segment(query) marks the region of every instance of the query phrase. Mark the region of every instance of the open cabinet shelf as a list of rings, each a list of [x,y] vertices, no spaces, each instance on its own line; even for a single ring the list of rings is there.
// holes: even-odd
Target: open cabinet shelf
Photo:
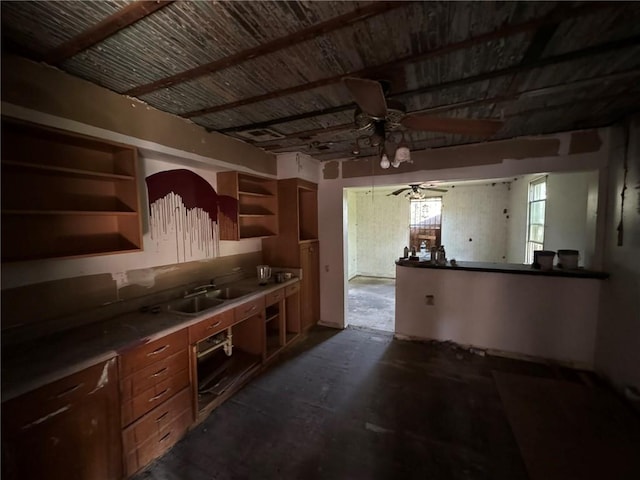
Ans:
[[[142,238],[137,178],[137,151],[133,147],[2,117],[2,261],[11,261],[110,254],[141,250]]]
[[[237,214],[232,218],[221,212],[219,218],[220,239],[225,240],[240,240],[246,238],[260,238],[276,236],[278,232],[278,207],[277,180],[242,173],[234,171],[217,173],[217,194],[230,196],[238,200]]]

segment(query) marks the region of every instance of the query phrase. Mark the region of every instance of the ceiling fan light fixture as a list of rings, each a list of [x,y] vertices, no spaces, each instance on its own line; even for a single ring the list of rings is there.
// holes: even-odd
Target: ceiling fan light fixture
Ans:
[[[389,168],[391,164],[387,155],[386,154],[384,152],[381,158],[380,167],[383,169],[387,169]]]
[[[394,163],[410,162],[411,158],[410,151],[408,147],[403,145],[400,145],[396,150],[394,159]]]

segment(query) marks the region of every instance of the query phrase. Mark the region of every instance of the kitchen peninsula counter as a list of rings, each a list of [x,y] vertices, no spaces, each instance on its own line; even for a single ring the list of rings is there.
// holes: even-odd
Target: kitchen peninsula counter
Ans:
[[[488,272],[542,276],[563,277],[593,279],[606,279],[609,275],[604,272],[589,270],[581,268],[575,269],[565,269],[554,267],[553,270],[546,270],[534,269],[530,265],[522,264],[486,262],[472,262],[460,261],[453,265],[448,261],[446,265],[438,265],[426,260],[408,260],[402,259],[396,261],[396,265],[404,267],[467,271]]]
[[[397,260],[396,268],[395,336],[404,339],[450,341],[503,355],[525,358],[546,359],[573,367],[593,369],[600,290],[608,274],[580,269],[541,271],[526,265],[472,262],[457,262],[457,266],[445,265],[434,265],[427,261]]]

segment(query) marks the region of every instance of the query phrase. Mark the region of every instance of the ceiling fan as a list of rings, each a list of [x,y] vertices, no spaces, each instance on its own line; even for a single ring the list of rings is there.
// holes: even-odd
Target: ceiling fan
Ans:
[[[364,141],[373,147],[379,147],[380,151],[382,168],[397,167],[402,161],[410,161],[410,151],[404,138],[404,131],[409,130],[427,131],[480,136],[488,137],[496,133],[502,127],[502,122],[497,120],[438,117],[418,113],[406,114],[406,108],[399,102],[386,99],[383,86],[388,87],[388,83],[353,77],[347,77],[342,80],[358,106],[354,118],[356,130],[371,134],[359,136],[356,141],[355,154],[360,148],[360,142]],[[395,132],[399,134],[400,138],[393,156],[393,162],[388,161],[386,140],[397,136]]]
[[[392,195],[396,196],[406,191],[409,191],[406,196],[410,198],[414,198],[421,199],[425,198],[425,191],[431,191],[445,193],[449,190],[432,187],[425,186],[422,184],[409,184],[408,186],[397,190],[388,194],[387,197]]]

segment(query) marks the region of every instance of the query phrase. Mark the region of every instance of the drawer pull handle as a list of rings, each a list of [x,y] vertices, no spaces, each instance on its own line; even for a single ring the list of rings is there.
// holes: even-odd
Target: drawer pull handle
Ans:
[[[207,327],[207,330],[212,329],[218,327],[222,322],[220,321],[215,322],[217,323],[212,324]]]
[[[168,343],[166,346],[160,347],[155,350],[151,352],[147,353],[147,356],[151,356],[159,354],[166,350],[166,349],[170,347],[170,346]]]
[[[169,432],[163,436],[159,441],[160,442],[164,442],[171,434],[171,432]]]
[[[81,383],[71,387],[64,391],[56,395],[56,398],[60,398],[72,393],[80,388],[85,384]]]
[[[160,422],[161,421],[168,415],[169,411],[166,412],[156,419],[156,422]]]
[[[256,309],[257,307],[256,305],[252,305],[254,306],[250,306],[252,307],[248,309],[248,311],[252,311]]]
[[[160,393],[149,399],[149,402],[152,402],[157,400],[169,392],[170,388],[168,388],[166,389]]]
[[[162,375],[167,372],[167,367],[165,367],[155,373],[151,375],[151,378],[157,377]]]

